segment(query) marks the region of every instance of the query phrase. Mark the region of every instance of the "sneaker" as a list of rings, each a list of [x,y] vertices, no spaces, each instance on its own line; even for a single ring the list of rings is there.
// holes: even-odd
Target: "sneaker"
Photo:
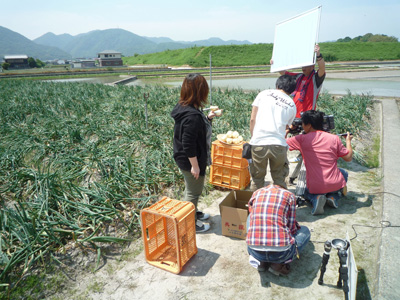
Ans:
[[[313,215],[319,215],[324,213],[324,206],[326,202],[326,196],[324,195],[318,195],[317,198],[315,205],[312,210],[311,213]]]
[[[202,221],[206,220],[211,216],[207,213],[204,213],[200,211],[197,211],[196,213],[197,219]]]
[[[208,231],[210,229],[210,225],[204,223],[199,220],[197,220],[196,225],[196,233],[200,233]]]
[[[332,196],[328,197],[326,199],[328,205],[334,208],[338,208],[338,199],[336,199]]]
[[[269,266],[268,263],[264,262],[265,261],[260,261],[255,258],[251,255],[249,255],[249,262],[252,267],[256,268],[258,272],[265,272]]]

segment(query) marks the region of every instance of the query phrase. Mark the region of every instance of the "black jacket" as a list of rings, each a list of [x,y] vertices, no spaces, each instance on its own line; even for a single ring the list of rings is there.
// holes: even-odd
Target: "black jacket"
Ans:
[[[178,103],[171,112],[171,117],[175,120],[174,131],[173,149],[174,153],[173,157],[179,168],[186,171],[191,171],[191,165],[188,158],[197,156],[201,176],[205,176],[205,174],[207,163],[207,146],[206,137],[207,131],[205,122],[209,122],[202,112],[192,106],[183,106]]]

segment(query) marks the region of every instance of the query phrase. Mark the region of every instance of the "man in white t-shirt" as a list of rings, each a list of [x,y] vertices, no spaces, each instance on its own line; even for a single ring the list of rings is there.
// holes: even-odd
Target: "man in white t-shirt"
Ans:
[[[293,76],[283,75],[277,79],[276,85],[276,89],[265,90],[259,93],[254,101],[251,115],[250,126],[251,138],[250,143],[252,151],[252,161],[250,164],[250,172],[254,183],[258,189],[263,187],[265,183],[266,170],[269,162],[271,175],[274,184],[287,188],[285,180],[289,172],[287,153],[288,146],[285,139],[287,125],[291,125],[296,115],[296,105],[289,95],[293,92],[296,86],[296,81]]]

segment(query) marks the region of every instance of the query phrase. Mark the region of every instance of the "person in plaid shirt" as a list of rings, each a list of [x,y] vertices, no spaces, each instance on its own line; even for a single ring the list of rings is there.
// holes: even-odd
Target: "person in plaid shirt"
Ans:
[[[269,185],[255,191],[248,203],[249,213],[247,224],[248,231],[246,241],[248,246],[249,260],[250,264],[258,269],[259,271],[263,271],[267,268],[272,273],[276,275],[286,275],[290,272],[289,265],[293,258],[299,254],[310,239],[310,232],[308,228],[304,226],[300,227],[296,220],[296,199],[294,194],[278,185]]]

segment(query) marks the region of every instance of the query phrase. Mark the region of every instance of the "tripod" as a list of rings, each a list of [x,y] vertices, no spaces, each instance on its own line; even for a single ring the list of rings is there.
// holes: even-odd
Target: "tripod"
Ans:
[[[343,286],[343,290],[345,295],[345,300],[348,300],[349,287],[348,284],[348,277],[347,254],[347,250],[341,249],[339,250],[338,251],[338,256],[340,261],[339,274],[339,278],[337,283],[337,287],[341,289]]]
[[[348,245],[347,241],[342,240],[336,239],[332,241],[326,241],[324,245],[324,253],[322,259],[322,263],[320,271],[320,277],[317,284],[322,285],[323,283],[323,278],[326,270],[326,266],[329,260],[332,247],[337,248],[338,250],[338,255],[340,263],[339,272],[339,278],[337,283],[337,287],[343,289],[345,296],[345,300],[349,300],[348,272],[347,259],[348,255],[347,251]]]
[[[323,277],[326,270],[326,266],[329,260],[332,246],[330,241],[326,241],[324,245],[324,253],[322,259],[322,263],[320,271],[320,277],[318,281],[318,284],[321,285],[323,284]]]

